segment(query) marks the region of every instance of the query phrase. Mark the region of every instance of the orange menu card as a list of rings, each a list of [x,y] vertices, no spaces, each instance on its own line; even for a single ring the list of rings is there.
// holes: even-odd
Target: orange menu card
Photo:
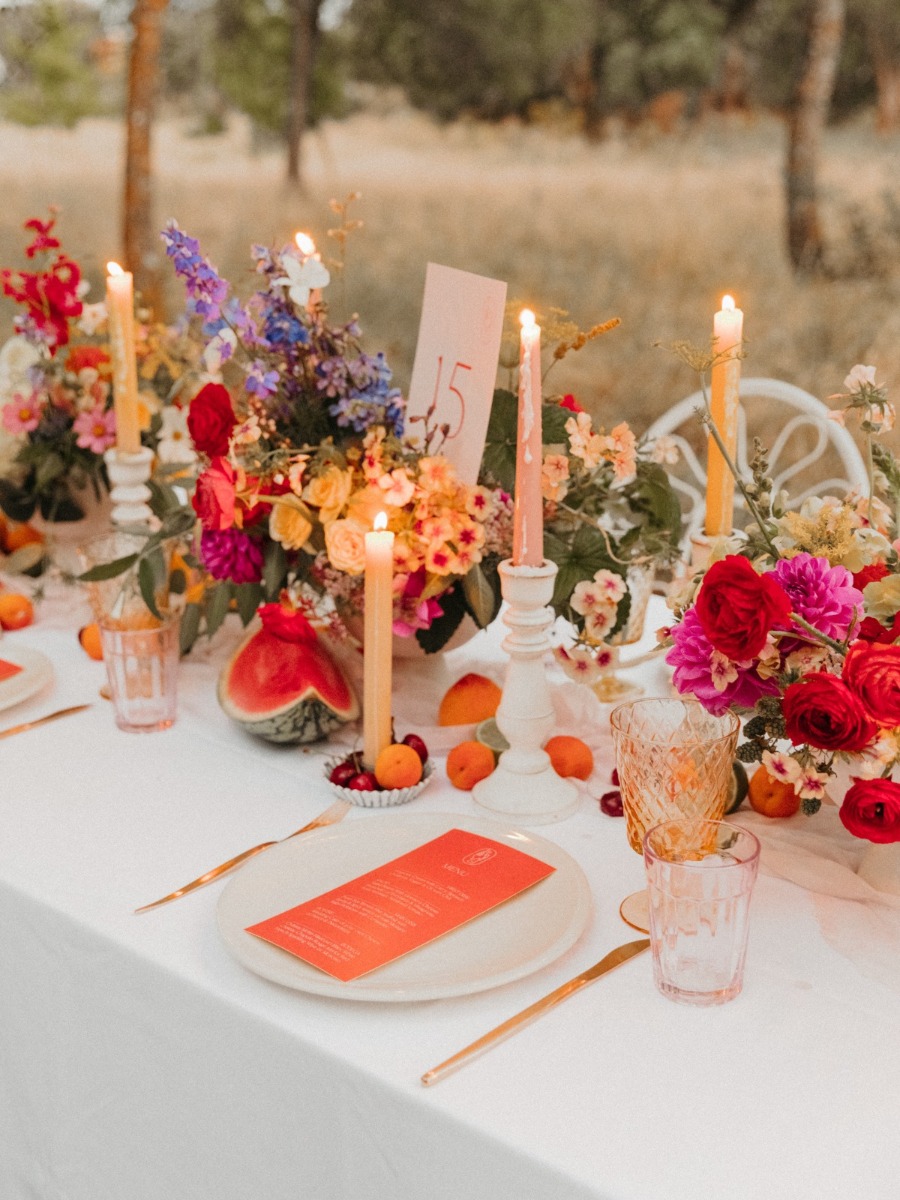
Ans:
[[[551,874],[555,868],[509,845],[455,828],[439,837],[347,883],[249,928],[248,932],[287,951],[339,980],[350,981],[402,956],[481,915]]]
[[[19,665],[0,659],[0,682],[15,675],[24,669]]]

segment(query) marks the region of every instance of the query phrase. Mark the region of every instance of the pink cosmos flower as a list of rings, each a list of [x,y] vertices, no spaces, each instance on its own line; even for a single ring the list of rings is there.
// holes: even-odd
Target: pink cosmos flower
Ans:
[[[73,424],[73,431],[78,435],[76,443],[80,448],[89,450],[96,454],[103,454],[115,441],[115,414],[113,409],[106,410],[98,404],[93,409],[79,413]]]
[[[12,402],[4,406],[2,410],[2,422],[5,429],[14,434],[22,434],[30,432],[36,428],[40,422],[42,406],[36,392],[27,398],[20,395],[14,395]]]

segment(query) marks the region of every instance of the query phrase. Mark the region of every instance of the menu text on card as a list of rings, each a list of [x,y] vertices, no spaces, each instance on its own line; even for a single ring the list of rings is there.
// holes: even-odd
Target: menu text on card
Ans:
[[[419,334],[407,404],[407,432],[424,445],[426,432],[443,427],[447,434],[432,447],[449,459],[462,481],[475,484],[483,453],[499,358],[507,287],[503,282],[429,262],[427,271]]]

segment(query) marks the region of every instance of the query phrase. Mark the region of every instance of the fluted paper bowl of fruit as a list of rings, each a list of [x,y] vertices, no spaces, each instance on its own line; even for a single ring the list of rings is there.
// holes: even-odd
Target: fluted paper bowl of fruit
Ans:
[[[400,743],[392,743],[380,753],[373,769],[367,769],[362,760],[362,753],[358,751],[346,756],[327,759],[325,770],[326,779],[334,792],[342,798],[357,806],[370,808],[389,807],[405,804],[421,794],[431,778],[433,770],[424,741],[417,734],[409,734]]]

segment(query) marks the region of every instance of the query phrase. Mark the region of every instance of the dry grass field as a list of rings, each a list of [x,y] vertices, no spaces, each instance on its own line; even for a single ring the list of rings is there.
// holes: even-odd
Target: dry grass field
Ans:
[[[874,362],[900,398],[900,229],[878,249],[878,276],[807,282],[792,277],[783,248],[783,126],[772,118],[748,123],[713,122],[674,138],[641,131],[590,146],[573,136],[514,126],[457,125],[440,129],[419,115],[399,110],[329,125],[307,140],[307,193],[288,191],[280,151],[252,154],[248,129],[238,120],[220,137],[190,137],[190,119],[167,119],[156,131],[157,219],[173,216],[201,241],[208,256],[244,291],[252,286],[247,250],[251,241],[279,243],[303,226],[325,245],[329,198],[359,190],[357,214],[366,224],[350,243],[344,295],[336,284],[330,298],[337,316],[353,309],[361,314],[367,348],[386,348],[401,387],[409,381],[426,261],[432,260],[507,280],[511,298],[566,309],[584,326],[619,315],[622,326],[555,369],[550,381],[557,390],[573,391],[603,421],[627,417],[638,428],[696,385],[688,369],[652,343],[674,339],[707,340],[722,291],[732,290],[744,309],[749,358],[744,370],[792,381],[823,397],[837,390],[854,362]],[[55,201],[63,209],[60,228],[68,250],[83,261],[97,292],[104,261],[118,252],[123,131],[115,121],[86,121],[73,131],[0,125],[0,264],[21,264],[21,221]],[[900,203],[900,138],[879,138],[863,123],[828,133],[823,166],[823,197],[830,244],[846,264],[856,254],[843,213],[850,204],[883,216],[886,190]],[[182,298],[174,280],[169,295],[173,314]],[[8,333],[11,311],[0,309],[0,333]]]

